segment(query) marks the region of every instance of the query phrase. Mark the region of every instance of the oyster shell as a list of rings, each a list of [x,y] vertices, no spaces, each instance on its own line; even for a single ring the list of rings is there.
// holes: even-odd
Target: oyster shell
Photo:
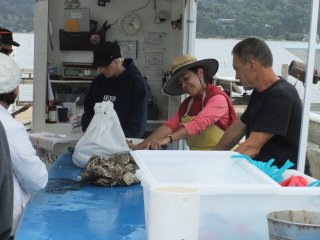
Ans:
[[[126,186],[140,182],[138,178],[135,175],[135,171],[139,168],[129,152],[125,153],[120,153],[114,154],[109,157],[101,156],[97,155],[93,155],[89,160],[85,170],[81,174],[80,182],[87,183],[95,185],[104,186]]]

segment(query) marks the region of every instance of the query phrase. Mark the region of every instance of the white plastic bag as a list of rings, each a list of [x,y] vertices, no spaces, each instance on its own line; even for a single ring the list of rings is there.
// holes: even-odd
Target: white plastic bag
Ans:
[[[72,157],[74,164],[80,167],[84,168],[92,155],[97,155],[108,156],[120,152],[129,151],[129,148],[126,142],[125,136],[120,124],[118,117],[113,107],[113,103],[109,101],[104,101],[100,103],[96,103],[94,108],[95,114],[90,123],[86,131],[82,137],[75,146],[75,150]]]

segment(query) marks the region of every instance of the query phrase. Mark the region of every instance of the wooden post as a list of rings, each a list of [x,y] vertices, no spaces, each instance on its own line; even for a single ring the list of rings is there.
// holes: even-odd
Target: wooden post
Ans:
[[[288,80],[288,64],[282,64],[281,75],[281,77],[287,80]]]

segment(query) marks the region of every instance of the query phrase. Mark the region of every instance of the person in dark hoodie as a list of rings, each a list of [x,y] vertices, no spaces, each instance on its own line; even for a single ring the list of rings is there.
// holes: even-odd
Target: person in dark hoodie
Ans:
[[[115,110],[118,116],[122,128],[124,132],[125,137],[130,138],[141,138],[145,132],[147,117],[147,87],[146,82],[141,73],[135,65],[132,59],[126,59],[122,58],[120,47],[116,42],[103,42],[96,47],[93,52],[93,62],[92,66],[99,69],[100,74],[94,78],[84,101],[84,113],[81,120],[82,130],[85,131],[89,125],[94,115],[94,107],[97,102],[108,101],[113,102]]]

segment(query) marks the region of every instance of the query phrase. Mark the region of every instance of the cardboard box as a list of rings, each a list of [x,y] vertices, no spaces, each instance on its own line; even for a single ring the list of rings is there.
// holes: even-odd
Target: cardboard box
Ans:
[[[64,11],[65,26],[64,30],[68,32],[89,32],[90,30],[90,9],[88,8],[65,8]]]

